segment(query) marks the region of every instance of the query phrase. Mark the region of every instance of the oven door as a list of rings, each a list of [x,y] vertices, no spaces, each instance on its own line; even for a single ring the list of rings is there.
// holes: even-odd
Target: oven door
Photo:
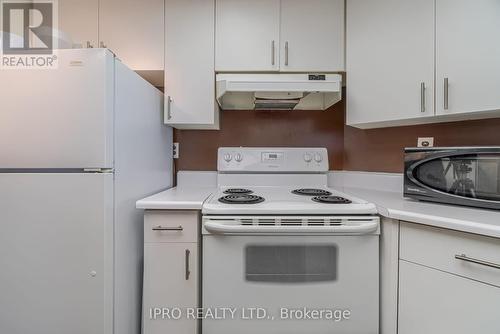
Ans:
[[[247,234],[243,232],[237,235],[219,234],[203,234],[203,306],[206,312],[210,310],[212,314],[206,314],[202,322],[203,334],[300,334],[353,333],[373,334],[378,333],[379,305],[379,242],[377,233],[352,235]],[[223,308],[230,308],[234,313],[221,314]],[[220,318],[216,320],[213,315],[218,309]]]
[[[405,195],[409,197],[447,203],[496,209],[500,209],[500,148],[471,148],[469,149],[438,149],[425,152],[416,150],[406,153]]]

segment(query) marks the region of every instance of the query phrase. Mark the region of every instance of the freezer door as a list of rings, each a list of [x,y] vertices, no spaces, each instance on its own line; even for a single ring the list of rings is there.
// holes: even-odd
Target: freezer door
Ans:
[[[0,175],[0,333],[23,334],[48,334],[61,333],[84,334],[108,334],[113,332],[112,322],[113,224],[113,174],[0,174]]]
[[[0,168],[113,168],[113,117],[114,57],[109,51],[102,49],[57,50],[58,64],[57,69],[1,70],[0,99],[1,103],[0,122]]]

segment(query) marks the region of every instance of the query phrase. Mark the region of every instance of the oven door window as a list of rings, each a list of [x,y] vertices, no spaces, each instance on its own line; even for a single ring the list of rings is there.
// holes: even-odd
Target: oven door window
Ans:
[[[251,245],[246,247],[245,252],[245,270],[246,280],[252,282],[293,283],[320,282],[335,281],[337,278],[337,270],[338,262],[337,258],[338,252],[336,245]]]
[[[463,197],[500,201],[500,154],[474,154],[470,155],[454,156],[432,160],[418,165],[414,171],[414,177],[423,184],[433,189]]]

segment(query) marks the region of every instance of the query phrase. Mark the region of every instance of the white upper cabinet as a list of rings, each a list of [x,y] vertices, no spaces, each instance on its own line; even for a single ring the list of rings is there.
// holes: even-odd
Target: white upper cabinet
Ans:
[[[165,48],[165,123],[181,129],[217,129],[219,125],[219,113],[215,98],[215,70],[214,66],[215,42],[215,19],[214,0],[165,0],[165,23],[166,33]]]
[[[500,2],[496,0],[423,0],[419,1],[405,0],[347,0],[347,124],[362,128],[369,128],[495,117],[500,116],[500,45],[497,41],[500,35]]]
[[[163,70],[164,54],[164,0],[99,0],[99,31],[100,47],[105,46],[114,52],[127,66],[136,71],[159,70]]]
[[[363,128],[383,126],[389,122],[394,125],[406,122],[415,122],[420,118],[434,115],[434,0],[347,0],[347,124]]]
[[[464,0],[436,0],[436,69],[437,101],[436,99],[437,114],[442,115],[482,111],[500,110],[500,0],[480,0],[476,1]],[[449,82],[445,87],[445,80]]]
[[[280,63],[282,71],[311,71],[332,72],[344,70],[344,0],[281,0],[281,29],[280,52]]]
[[[59,29],[66,38],[72,40],[72,45],[62,45],[61,48],[108,48],[125,64],[130,68],[137,71],[155,85],[159,86],[163,85],[164,53],[164,0],[58,0],[58,13]]]
[[[67,45],[63,47],[66,48],[99,47],[98,24],[99,0],[58,0],[58,28],[62,33],[64,38],[72,41],[72,45]]]
[[[275,71],[279,69],[279,43],[280,29],[279,25],[280,7],[280,0],[217,0],[216,5],[216,71]]]
[[[216,71],[258,71],[307,72],[313,71],[332,72],[344,70],[344,0],[216,0]]]

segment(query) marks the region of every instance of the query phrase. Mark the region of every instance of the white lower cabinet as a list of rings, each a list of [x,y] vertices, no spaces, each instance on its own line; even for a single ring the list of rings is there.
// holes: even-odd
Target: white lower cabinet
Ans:
[[[144,271],[143,292],[143,334],[164,334],[168,333],[183,334],[196,334],[199,330],[199,321],[187,316],[187,310],[199,307],[200,303],[200,269],[199,245],[198,241],[199,231],[199,216],[197,211],[154,211],[146,211],[145,218]]]
[[[386,218],[382,218],[380,227],[381,231],[380,240],[380,333],[385,334],[397,334],[397,329],[398,293],[398,281],[399,251],[398,247],[399,235],[399,221]]]
[[[472,333],[491,334],[500,334],[500,288],[416,264],[401,260],[400,264],[399,313],[399,334],[468,334]]]
[[[488,334],[500,334],[500,247],[499,239],[415,224],[400,222],[400,231],[398,329],[398,334],[440,334],[444,333],[463,334],[475,333]]]

